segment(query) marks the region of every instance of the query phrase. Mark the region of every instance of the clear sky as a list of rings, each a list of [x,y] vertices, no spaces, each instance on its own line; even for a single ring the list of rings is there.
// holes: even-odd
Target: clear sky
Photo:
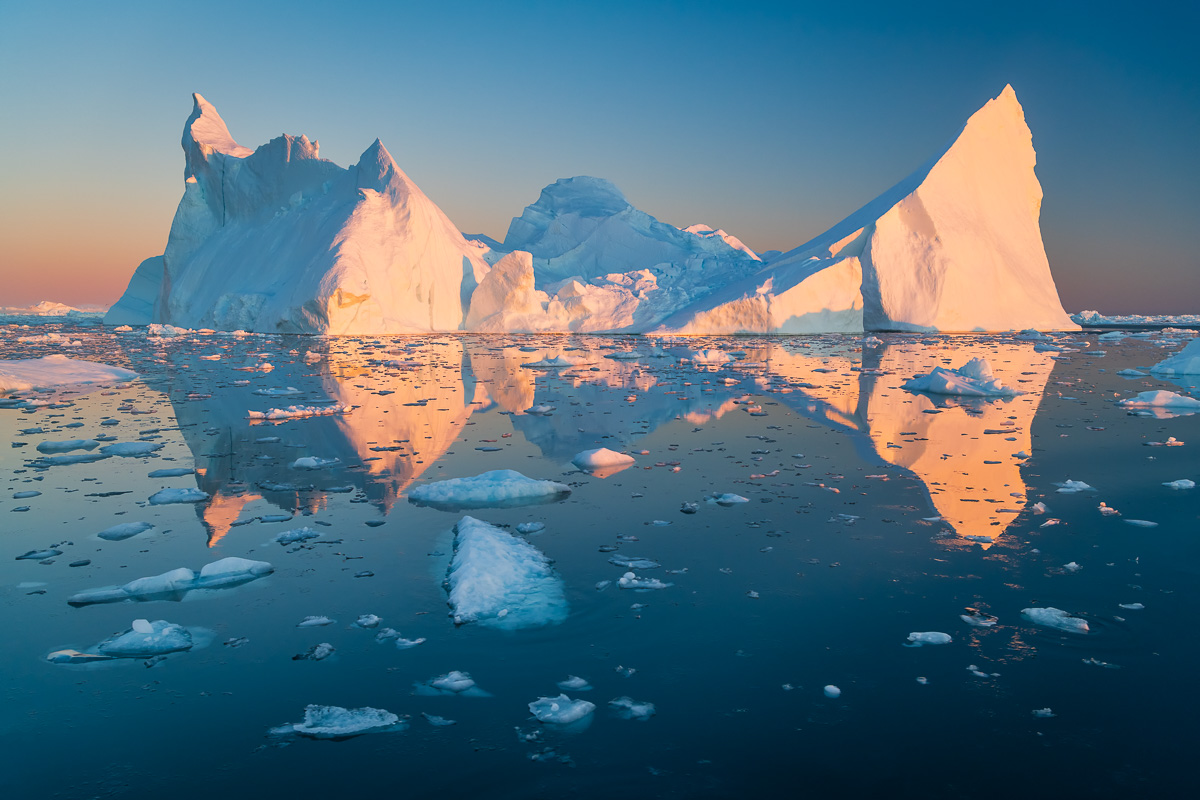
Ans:
[[[1175,2],[760,2],[307,2],[0,2],[0,306],[51,299],[74,304],[115,302],[140,259],[161,253],[182,188],[183,155],[178,141],[196,90],[215,105],[240,143],[253,148],[284,132],[319,139],[322,155],[346,167],[378,136],[404,169],[462,230],[502,238],[510,220],[556,178],[585,174],[612,179],[635,205],[667,223],[719,225],[757,250],[789,249],[818,234],[911,172],[961,129],[967,117],[1011,82],[1032,129],[1045,198],[1041,223],[1053,273],[1066,309],[1148,313],[1200,312],[1200,259],[1196,258],[1200,181],[1200,4]]]

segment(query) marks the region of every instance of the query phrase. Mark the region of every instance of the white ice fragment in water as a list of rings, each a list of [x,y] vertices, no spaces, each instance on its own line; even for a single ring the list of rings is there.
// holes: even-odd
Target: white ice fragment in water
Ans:
[[[344,738],[368,733],[392,730],[403,730],[406,725],[397,715],[385,710],[369,707],[350,709],[334,706],[309,705],[306,709],[303,721],[274,729],[273,733],[294,733],[313,738]]]
[[[479,688],[474,680],[468,673],[455,670],[422,683],[414,683],[414,692],[419,695],[429,696],[444,695],[472,697],[491,697],[489,693]]]
[[[1042,502],[1039,502],[1032,505],[1031,509],[1035,515],[1041,515],[1046,513],[1047,509],[1046,505]]]
[[[585,679],[573,675],[562,681],[557,682],[557,687],[565,691],[569,690],[576,691],[589,691],[593,688]]]
[[[913,632],[908,635],[906,647],[920,647],[926,645],[942,645],[952,643],[952,637],[948,634],[941,632]]]
[[[397,637],[395,640],[395,647],[399,650],[405,650],[410,649],[426,642],[426,637],[420,637],[416,639],[409,639],[401,637]]]
[[[983,358],[973,358],[962,367],[956,369],[934,368],[929,374],[916,376],[901,386],[908,391],[964,396],[987,397],[1005,397],[1023,394],[1019,391],[1005,386],[996,378],[988,361]]]
[[[296,627],[319,627],[333,624],[337,621],[326,616],[306,616],[301,622],[297,623]]]
[[[155,527],[153,524],[146,522],[129,522],[127,523],[121,523],[110,527],[98,533],[98,537],[107,541],[119,541],[130,538]]]
[[[137,619],[132,622],[131,628],[135,632],[144,634],[153,632],[153,627],[149,621],[145,619]]]
[[[653,569],[661,567],[660,563],[651,559],[639,557],[618,555],[614,555],[609,558],[609,563],[629,570],[644,569]]]
[[[296,459],[290,466],[293,469],[314,471],[334,466],[341,463],[339,458],[323,458],[310,456]]]
[[[182,626],[162,620],[152,622],[142,619],[134,621],[131,630],[100,643],[97,648],[100,654],[108,656],[126,658],[144,658],[192,649],[193,641],[191,633]]]
[[[1169,488],[1178,490],[1195,488],[1195,482],[1189,479],[1180,479],[1175,481],[1165,482],[1162,484]]]
[[[594,704],[584,700],[573,700],[563,693],[554,698],[542,697],[528,704],[529,710],[539,722],[551,724],[569,724],[580,720],[593,712],[595,708]]]
[[[746,503],[750,502],[748,498],[732,493],[714,493],[710,496],[711,501],[726,507],[738,504]]]
[[[993,627],[997,622],[996,618],[983,615],[978,612],[975,612],[970,615],[960,615],[960,619],[970,625],[978,627]]]
[[[834,699],[839,698],[842,692],[840,688],[832,684],[830,685],[826,685],[823,690],[824,695],[828,698]]]
[[[1144,610],[1145,606],[1139,602],[1134,602],[1136,603],[1120,604],[1119,603],[1119,607],[1129,610]]]
[[[578,453],[571,461],[574,465],[583,470],[592,470],[633,464],[636,460],[631,456],[605,448],[598,448]]]
[[[107,455],[123,457],[138,457],[147,456],[163,448],[164,444],[149,442],[128,442],[109,445],[100,448],[99,452]]]
[[[1049,707],[1031,710],[1032,715],[1036,718],[1051,718],[1056,716]]]
[[[541,522],[526,522],[517,525],[517,531],[522,534],[526,535],[539,532],[545,529],[545,524]]]
[[[197,503],[209,499],[209,494],[200,490],[192,488],[170,488],[160,490],[149,498],[149,504],[154,505],[160,505],[178,503]]]
[[[622,589],[655,590],[668,588],[674,584],[666,583],[654,578],[640,578],[632,572],[626,572],[618,581],[618,586]]]
[[[1076,481],[1068,479],[1064,482],[1054,484],[1059,487],[1056,492],[1061,493],[1075,493],[1083,491],[1095,491],[1093,487],[1082,481]]]
[[[456,624],[475,623],[508,629],[519,629],[561,622],[566,618],[568,609],[561,580],[552,569],[548,559],[534,546],[501,529],[465,515],[455,527],[454,551],[447,577],[450,604]]]
[[[1150,528],[1158,526],[1158,523],[1153,521],[1138,519],[1125,519],[1124,521],[1128,524],[1137,527]]]
[[[311,539],[320,537],[322,534],[307,527],[304,527],[280,533],[271,540],[282,545],[286,545]]]
[[[358,619],[354,622],[357,627],[365,629],[375,628],[381,623],[382,618],[373,614],[366,614],[358,617]]]
[[[429,724],[435,727],[443,727],[457,724],[455,720],[451,720],[444,717],[433,715],[426,712],[421,712],[423,716]]]
[[[635,701],[627,696],[623,696],[609,701],[609,705],[622,719],[633,720],[647,720],[657,712],[653,703],[642,701]]]
[[[1156,364],[1150,368],[1151,372],[1157,375],[1179,376],[1200,374],[1200,337],[1192,341],[1178,353]]]
[[[566,485],[555,481],[531,479],[514,470],[493,470],[473,477],[457,478],[434,482],[413,488],[409,493],[409,502],[449,510],[469,508],[502,508],[551,502],[564,498],[572,490]]]
[[[1082,566],[1077,563],[1073,561],[1063,565],[1063,569],[1070,572],[1075,572],[1081,570]]]
[[[1035,624],[1064,631],[1069,633],[1086,634],[1090,630],[1086,620],[1071,616],[1065,611],[1052,607],[1039,608],[1034,607],[1021,610],[1022,615]]]
[[[36,449],[39,453],[48,454],[66,453],[76,450],[82,450],[89,451],[94,449],[99,446],[99,442],[91,439],[72,439],[74,440],[54,441],[46,441],[37,445]]]
[[[1200,400],[1173,392],[1163,390],[1144,391],[1134,397],[1119,401],[1118,405],[1134,408],[1166,408],[1187,411],[1200,411]]]

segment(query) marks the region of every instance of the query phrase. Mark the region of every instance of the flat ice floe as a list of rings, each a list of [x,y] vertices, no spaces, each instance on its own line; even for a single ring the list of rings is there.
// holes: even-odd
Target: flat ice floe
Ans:
[[[152,523],[144,522],[131,522],[114,525],[98,533],[98,537],[107,541],[119,541],[130,538],[155,527]]]
[[[529,710],[539,722],[550,724],[568,724],[579,721],[591,714],[596,707],[593,703],[583,700],[573,700],[563,693],[554,698],[542,697],[533,702],[528,704]]]
[[[916,376],[903,384],[903,388],[910,391],[950,395],[980,397],[1006,397],[1018,395],[1022,392],[1003,385],[995,376],[987,359],[976,357],[967,362],[964,366],[957,369],[934,368],[929,374]]]
[[[100,448],[100,452],[107,455],[123,457],[141,457],[150,455],[164,447],[162,443],[146,442],[127,442],[108,445]]]
[[[284,408],[274,408],[262,412],[250,410],[246,413],[248,419],[262,421],[281,421],[322,416],[329,416],[352,411],[352,406],[335,405],[324,406],[303,406],[295,405]]]
[[[325,739],[342,739],[369,733],[405,730],[408,723],[395,714],[382,709],[367,707],[352,709],[335,706],[307,705],[303,721],[284,725],[273,729],[269,732],[277,736],[298,735],[310,738]]]
[[[414,684],[414,693],[423,696],[438,696],[491,697],[492,695],[480,688],[470,674],[462,671],[455,670],[445,674],[431,679],[425,682]]]
[[[513,470],[494,470],[476,476],[444,480],[416,487],[409,492],[409,503],[451,511],[463,509],[496,508],[506,508],[552,502],[565,498],[572,490],[567,485],[553,481],[531,479]]]
[[[100,654],[120,658],[144,658],[192,649],[193,644],[192,634],[182,626],[162,620],[150,621],[143,619],[133,620],[131,629],[102,642],[96,647]]]
[[[1157,375],[1175,376],[1190,375],[1200,375],[1200,337],[1192,341],[1178,353],[1159,362],[1150,368],[1151,372]]]
[[[454,551],[447,576],[448,600],[456,624],[475,623],[503,629],[520,629],[558,623],[566,619],[568,608],[561,579],[555,573],[545,555],[534,546],[496,527],[465,515],[455,527]]]
[[[642,701],[636,701],[629,697],[623,696],[609,701],[608,706],[614,710],[618,717],[629,720],[647,720],[657,712],[654,703]]]
[[[1135,408],[1168,408],[1173,410],[1200,411],[1200,400],[1173,392],[1164,390],[1144,391],[1132,398],[1127,398],[1118,402],[1120,406]]]
[[[123,585],[82,591],[70,597],[67,602],[71,605],[76,606],[127,601],[145,601],[163,599],[181,599],[184,593],[194,590],[223,588],[251,581],[274,572],[271,563],[235,557],[229,557],[205,565],[198,574],[187,568],[179,568],[159,575],[136,579]]]
[[[148,501],[150,505],[160,505],[182,503],[198,503],[209,499],[210,495],[203,491],[192,488],[168,488],[160,490],[151,496]]]
[[[1035,624],[1071,633],[1087,634],[1090,629],[1086,620],[1072,616],[1065,611],[1052,607],[1039,608],[1034,607],[1021,610],[1022,615]]]
[[[910,647],[921,647],[927,645],[942,645],[952,643],[952,637],[948,634],[941,632],[913,632],[908,635],[905,646]]]
[[[60,354],[54,354],[42,358],[0,361],[0,391],[19,391],[85,384],[109,384],[125,382],[137,378],[138,374],[133,371],[92,361],[72,359]]]
[[[88,439],[72,439],[74,440],[52,441],[48,441],[37,444],[36,450],[40,453],[47,454],[52,454],[67,453],[76,450],[81,450],[90,451],[99,446],[99,441]]]

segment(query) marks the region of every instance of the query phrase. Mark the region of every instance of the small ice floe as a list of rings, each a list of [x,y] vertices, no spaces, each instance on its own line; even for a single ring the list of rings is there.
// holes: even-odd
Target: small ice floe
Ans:
[[[438,481],[413,488],[409,493],[409,502],[421,506],[428,506],[444,510],[454,510],[480,508],[505,508],[552,502],[565,498],[572,491],[567,485],[553,481],[531,479],[514,470],[494,470],[475,476]]]
[[[372,629],[377,627],[382,622],[382,618],[373,614],[366,614],[358,617],[354,624],[357,627],[365,629]]]
[[[420,637],[416,639],[409,639],[402,637],[397,637],[395,640],[395,647],[399,650],[405,650],[413,648],[422,644],[427,641],[425,637]]]
[[[322,534],[307,527],[303,527],[277,534],[271,541],[282,545],[288,545],[320,537]]]
[[[443,727],[455,725],[457,721],[439,716],[430,714],[426,712],[421,712],[422,717],[431,725],[435,727]]]
[[[686,514],[696,514],[698,511],[698,503],[694,502],[685,502],[681,504],[680,512]]]
[[[594,704],[584,700],[573,700],[563,693],[554,698],[542,697],[528,704],[529,710],[539,722],[547,724],[556,724],[565,725],[579,721],[591,714],[596,709]]]
[[[1098,511],[1105,516],[1119,516],[1120,512],[1116,509],[1107,505],[1103,500],[1098,507]]]
[[[609,558],[609,563],[630,570],[638,570],[653,569],[661,567],[660,563],[650,559],[646,558],[619,555],[615,555]]]
[[[15,560],[34,560],[39,561],[54,557],[62,554],[62,550],[52,549],[44,549],[40,550],[31,550],[15,558]]]
[[[108,541],[119,541],[127,539],[154,528],[153,524],[146,522],[130,522],[114,525],[98,533],[97,536],[102,539]]]
[[[122,457],[141,457],[148,456],[164,447],[162,443],[146,442],[124,442],[101,447],[99,452],[106,455]]]
[[[1056,716],[1049,707],[1031,710],[1032,716],[1036,718],[1051,718]]]
[[[257,389],[252,392],[256,395],[273,397],[286,396],[291,396],[303,394],[303,390],[288,386],[290,387],[270,388],[266,387]]]
[[[98,653],[89,653],[71,649],[65,649],[52,652],[46,656],[46,660],[52,663],[61,664],[82,664],[111,661],[118,658],[114,656],[102,655]]]
[[[329,643],[318,643],[302,654],[293,655],[292,660],[297,661],[303,660],[320,661],[324,660],[329,657],[335,652],[335,648]]]
[[[1134,397],[1119,401],[1118,405],[1133,408],[1161,408],[1189,412],[1200,411],[1200,400],[1173,392],[1163,390],[1144,391]]]
[[[526,535],[537,533],[545,529],[545,524],[541,522],[526,522],[517,525],[517,532]]]
[[[634,464],[635,460],[632,456],[605,448],[599,448],[580,452],[572,459],[572,463],[581,470],[591,473],[600,478],[604,478],[621,471]]]
[[[1122,377],[1132,378],[1139,377],[1145,377],[1149,374],[1136,369],[1129,368],[1118,371],[1116,374]]]
[[[629,720],[647,720],[657,712],[654,703],[642,701],[636,701],[627,696],[623,696],[609,701],[608,706],[612,708],[619,718]]]
[[[557,686],[564,691],[589,691],[593,689],[589,682],[583,678],[572,675],[562,681],[557,682]]]
[[[101,453],[70,453],[66,454],[48,456],[38,459],[31,464],[38,468],[42,468],[86,463],[90,463],[110,458],[110,455]]]
[[[999,677],[999,673],[988,673],[980,670],[978,666],[974,664],[966,666],[967,671],[971,672],[976,677],[980,678]]]
[[[301,622],[297,623],[296,627],[320,627],[335,624],[337,621],[326,616],[306,616]]]
[[[1177,376],[1190,375],[1200,375],[1200,337],[1192,341],[1178,353],[1161,361],[1150,368],[1151,372],[1157,375]]]
[[[1120,604],[1119,605],[1120,608],[1128,610],[1144,610],[1145,606],[1139,602],[1134,602],[1136,603]]]
[[[29,499],[42,495],[40,491],[29,490],[31,491],[23,491],[17,492],[12,495],[12,499],[17,500]]]
[[[182,626],[162,620],[151,622],[145,619],[138,619],[133,621],[131,629],[101,642],[96,648],[101,655],[118,658],[147,658],[191,649],[194,645],[192,634]]]
[[[985,615],[976,610],[969,609],[972,613],[968,615],[964,614],[960,615],[960,619],[967,624],[976,627],[994,627],[997,623],[999,618],[989,615]]]
[[[923,685],[928,685],[929,682],[927,677],[921,676],[915,679],[918,684]]]
[[[536,404],[525,411],[525,414],[529,415],[542,416],[549,415],[557,408],[548,404]]]
[[[1173,481],[1165,482],[1162,485],[1175,490],[1191,489],[1195,487],[1195,482],[1189,479],[1181,479]]]
[[[518,629],[558,623],[566,619],[568,610],[562,582],[543,553],[531,544],[501,529],[465,515],[455,527],[454,550],[447,576],[448,600],[456,624],[474,623],[506,629]]]
[[[1084,491],[1096,491],[1093,487],[1084,482],[1069,479],[1061,483],[1055,483],[1054,485],[1059,487],[1056,491],[1059,493],[1076,493]]]
[[[585,359],[574,360],[564,356],[561,355],[550,358],[546,358],[536,361],[521,364],[521,367],[533,369],[563,369],[578,366],[587,363]]]
[[[1046,505],[1042,501],[1034,504],[1030,507],[1035,515],[1042,515],[1046,513],[1048,509]]]
[[[344,406],[334,404],[326,406],[303,406],[295,405],[284,408],[271,409],[261,412],[251,410],[247,412],[247,419],[258,421],[279,421],[321,416],[329,416],[352,411],[352,407],[348,405]]]
[[[204,566],[198,574],[187,568],[180,568],[155,576],[139,578],[118,587],[108,587],[80,592],[67,599],[68,605],[77,606],[133,600],[176,599],[191,590],[224,588],[251,581],[271,573],[274,569],[270,563],[234,557],[227,557]]]
[[[414,683],[414,693],[423,696],[440,696],[491,697],[491,694],[479,688],[469,673],[455,670],[422,683]]]
[[[594,587],[596,591],[600,591],[606,588],[612,584],[612,580],[602,580],[597,582]]]
[[[664,589],[674,585],[654,578],[640,578],[632,572],[627,572],[617,581],[618,585],[621,589],[652,590]]]
[[[81,450],[90,451],[99,446],[99,442],[92,439],[71,439],[73,440],[55,441],[48,441],[37,444],[36,450],[40,453],[47,454],[55,454],[71,452],[77,450]]]
[[[941,632],[911,632],[907,638],[907,643],[903,646],[910,647],[920,647],[928,645],[942,645],[952,643],[952,637],[948,634]]]
[[[308,705],[305,710],[304,719],[300,722],[284,725],[270,730],[270,734],[276,736],[298,735],[308,738],[338,740],[371,733],[405,730],[409,724],[395,714],[382,709],[367,707],[352,709],[334,706]]]
[[[902,388],[909,391],[963,396],[986,397],[1007,397],[1023,394],[1019,391],[1005,386],[996,378],[988,361],[982,358],[973,358],[962,367],[957,369],[934,368],[929,374],[916,376],[903,384]]]
[[[750,502],[748,498],[732,493],[714,493],[708,499],[712,502],[724,507],[728,507],[739,504],[748,503]]]
[[[175,477],[181,477],[194,474],[195,470],[190,468],[166,468],[154,470],[148,473],[147,477],[157,479]]]
[[[210,495],[206,492],[192,488],[168,488],[160,490],[152,495],[148,501],[151,505],[160,505],[182,503],[198,503],[209,499]]]
[[[1125,518],[1125,523],[1135,527],[1150,528],[1157,527],[1159,523],[1141,519],[1131,519]]]
[[[310,456],[296,459],[290,466],[293,469],[314,471],[328,468],[337,465],[341,463],[340,459],[334,458],[323,458]]]
[[[1068,572],[1076,572],[1082,569],[1082,566],[1076,562],[1072,561],[1062,566],[1062,569]]]
[[[834,684],[824,686],[823,691],[824,695],[828,698],[835,699],[841,696],[842,690]]]
[[[1082,634],[1087,634],[1090,629],[1086,620],[1071,616],[1068,612],[1052,607],[1039,608],[1034,607],[1021,610],[1021,615],[1035,624],[1071,633]]]

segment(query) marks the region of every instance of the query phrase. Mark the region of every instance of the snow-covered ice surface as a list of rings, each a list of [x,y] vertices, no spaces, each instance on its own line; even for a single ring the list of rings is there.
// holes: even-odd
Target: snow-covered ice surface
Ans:
[[[1137,330],[1101,341],[1097,331],[955,336],[922,334],[721,337],[504,335],[324,337],[89,327],[49,316],[35,327],[2,329],[0,359],[27,360],[63,352],[137,373],[138,381],[24,392],[0,409],[0,521],[8,554],[0,559],[0,622],[6,634],[0,793],[7,797],[212,794],[206,781],[178,782],[220,765],[220,784],[272,796],[342,796],[350,780],[361,793],[482,796],[774,796],[795,782],[795,753],[811,760],[803,790],[815,796],[1169,796],[1190,784],[1190,740],[1176,734],[1190,707],[1199,645],[1186,633],[1200,612],[1194,581],[1200,414],[1153,417],[1117,402],[1156,390],[1197,398],[1183,379],[1149,371],[1194,338],[1175,331]],[[414,489],[499,469],[570,488],[556,503],[450,512],[406,501]],[[905,391],[907,379],[985,359],[994,379],[1022,394],[978,397]],[[604,449],[636,460],[606,479],[571,463],[579,454]],[[929,742],[967,729],[974,756],[940,758],[931,769]],[[544,697],[568,716],[584,698],[596,707],[575,722],[539,723],[528,706]],[[1021,613],[1055,608],[1088,625],[1086,634],[1044,625]],[[246,415],[292,404],[335,412],[268,421]],[[207,495],[196,502],[150,504],[161,489]],[[521,365],[562,356],[580,366],[531,370]],[[293,468],[306,458],[337,461],[317,470]],[[286,387],[300,393],[284,398],[258,392]],[[167,624],[192,636],[168,641]]]
[[[1023,110],[1010,85],[966,120],[961,130],[916,171],[824,233],[765,262],[736,236],[707,224],[672,226],[633,206],[617,187],[606,179],[579,175],[551,183],[510,224],[502,243],[481,235],[466,238],[402,170],[378,139],[347,169],[319,157],[318,142],[285,134],[253,150],[237,143],[213,105],[197,93],[183,130],[184,190],[162,254],[147,258],[134,270],[126,292],[103,318],[108,325],[166,324],[174,328],[369,335],[464,330],[487,332],[642,332],[701,334],[909,331],[1070,330],[1078,328],[1061,308],[1040,232],[1041,186],[1034,172],[1036,156]]]
[[[505,508],[553,502],[563,499],[571,490],[567,485],[555,481],[532,479],[514,470],[505,469],[489,471],[476,476],[444,480],[415,487],[409,493],[409,501],[416,504],[452,511],[463,509]]]

